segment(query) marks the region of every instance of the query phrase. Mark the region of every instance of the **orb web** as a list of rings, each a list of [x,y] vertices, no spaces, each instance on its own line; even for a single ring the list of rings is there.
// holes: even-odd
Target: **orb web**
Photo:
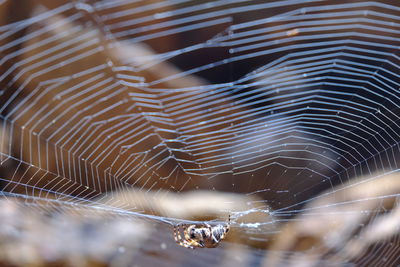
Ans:
[[[335,1],[308,0],[266,1],[144,1],[79,1],[54,4],[44,1],[9,20],[1,19],[0,36],[0,97],[1,127],[0,131],[1,193],[6,197],[16,196],[40,209],[47,209],[55,203],[73,209],[90,207],[120,214],[173,224],[180,220],[172,215],[160,215],[152,203],[159,198],[191,191],[232,192],[256,198],[249,209],[240,211],[224,210],[238,218],[255,210],[273,215],[273,221],[233,226],[251,229],[256,239],[259,225],[295,220],[295,215],[320,207],[306,208],[308,203],[336,193],[352,186],[347,183],[355,177],[369,176],[368,182],[381,179],[382,175],[396,173],[399,154],[399,65],[400,5],[395,1],[351,1],[339,4]],[[143,202],[131,207],[122,201],[130,190],[147,196]],[[370,257],[361,260],[374,262],[378,246],[370,251]],[[394,197],[395,194],[379,195],[374,198]],[[11,5],[11,1],[1,1],[0,6]],[[384,208],[383,204],[370,211]]]

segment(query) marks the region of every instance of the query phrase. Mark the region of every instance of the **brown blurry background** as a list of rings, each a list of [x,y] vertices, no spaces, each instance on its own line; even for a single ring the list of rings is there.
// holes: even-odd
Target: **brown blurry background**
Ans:
[[[309,62],[323,61],[324,57],[313,59],[313,51],[335,48],[340,44],[316,46],[321,40],[328,42],[352,40],[342,26],[352,25],[357,33],[356,41],[383,43],[379,56],[397,62],[399,40],[397,3],[389,1],[369,4],[361,1],[345,1],[355,6],[331,8],[349,20],[357,18],[357,22],[341,22],[337,28],[321,28],[320,32],[307,33],[307,22],[319,26],[336,17],[329,9],[337,1],[283,2],[255,1],[109,1],[7,1],[0,1],[0,84],[1,88],[0,169],[3,198],[0,202],[0,214],[3,225],[0,231],[0,262],[6,266],[185,266],[325,266],[398,264],[398,185],[396,140],[392,140],[397,128],[397,98],[386,102],[389,112],[368,117],[353,129],[345,123],[358,115],[359,110],[343,108],[342,100],[352,102],[355,96],[338,95],[332,111],[317,113],[316,118],[341,118],[341,131],[335,132],[336,120],[324,128],[306,132],[309,120],[291,120],[295,116],[311,114],[293,111],[289,103],[296,103],[296,93],[315,92],[313,83],[300,77],[295,62],[282,65],[271,65],[271,71],[246,79],[242,78],[285,56],[310,50]],[[212,220],[223,224],[230,213],[232,218],[232,230],[218,248],[187,250],[173,242],[173,223]],[[253,30],[261,30],[255,37],[268,36],[268,49],[277,49],[275,53],[263,54],[265,47],[254,48],[249,52],[231,53],[243,47],[234,43]],[[386,12],[392,28],[384,35],[361,19],[372,12],[371,21]],[[260,20],[294,11],[294,17],[310,13],[319,16],[302,20],[303,26],[278,19],[267,21]],[[349,78],[345,74],[326,78],[326,72],[314,80],[327,79],[324,89],[339,92],[353,92],[328,83],[333,79]],[[322,110],[328,93],[316,93],[310,107]],[[398,85],[398,76],[384,72],[389,90]],[[219,22],[184,31],[180,28],[214,20]],[[379,62],[375,66],[396,72],[397,65]],[[255,25],[232,32],[233,26],[251,22]],[[236,61],[229,59],[257,52],[262,54]],[[350,55],[335,56],[332,62],[349,60]],[[376,99],[373,90],[362,94],[365,99]],[[353,106],[375,105],[366,100]],[[202,67],[222,60],[229,60],[204,69]],[[349,89],[358,85],[358,81],[349,80]],[[377,124],[376,135],[367,136]],[[349,72],[359,74],[350,63]],[[356,64],[369,64],[370,58]],[[198,44],[203,47],[189,51]],[[313,34],[327,36],[311,38]],[[383,40],[373,39],[380,34]],[[316,45],[308,49],[304,44]]]

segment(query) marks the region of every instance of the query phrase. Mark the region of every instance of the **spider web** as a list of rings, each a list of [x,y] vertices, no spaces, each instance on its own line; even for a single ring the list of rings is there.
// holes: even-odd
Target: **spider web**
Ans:
[[[15,17],[1,19],[0,36],[0,97],[1,127],[0,131],[1,193],[6,197],[16,196],[41,209],[47,209],[55,204],[70,208],[91,207],[117,214],[173,224],[182,220],[172,215],[161,216],[152,204],[158,199],[190,191],[234,192],[254,199],[247,210],[223,210],[232,213],[234,219],[255,211],[273,215],[273,221],[237,224],[233,227],[249,228],[255,237],[263,241],[268,230],[256,232],[263,226],[290,220],[320,193],[333,194],[339,190],[336,186],[345,184],[353,178],[368,175],[374,180],[381,179],[376,173],[388,174],[397,172],[399,153],[399,65],[400,5],[395,1],[349,1],[339,4],[335,1],[310,0],[264,1],[202,1],[186,0],[164,1],[115,0],[111,1],[39,1],[39,5],[28,2]],[[130,198],[129,190],[146,196],[146,200],[133,207],[122,200]],[[13,6],[12,1],[0,1],[1,7]]]

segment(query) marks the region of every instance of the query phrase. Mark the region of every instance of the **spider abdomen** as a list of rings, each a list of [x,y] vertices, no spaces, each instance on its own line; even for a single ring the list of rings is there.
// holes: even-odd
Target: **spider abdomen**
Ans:
[[[186,227],[186,225],[182,225],[183,231],[183,239],[181,235],[180,225],[174,227],[174,237],[176,242],[180,245],[185,247],[195,249],[193,248],[198,247],[205,248],[203,247],[212,248],[217,247],[220,242],[226,237],[226,235],[230,228],[230,216],[227,224],[223,225],[220,224],[215,226],[212,226],[206,223],[204,224],[194,224]]]

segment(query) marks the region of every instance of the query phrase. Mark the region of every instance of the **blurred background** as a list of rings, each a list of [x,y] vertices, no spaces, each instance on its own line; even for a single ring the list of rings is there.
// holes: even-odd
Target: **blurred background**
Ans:
[[[3,225],[0,230],[0,264],[6,266],[325,266],[396,266],[400,261],[398,196],[400,192],[399,168],[400,96],[399,91],[400,3],[396,1],[370,1],[288,0],[283,1],[231,0],[128,0],[96,1],[0,0],[0,215]],[[190,250],[175,244],[172,227],[177,224],[225,224],[230,214],[232,220],[231,231],[217,248]]]

